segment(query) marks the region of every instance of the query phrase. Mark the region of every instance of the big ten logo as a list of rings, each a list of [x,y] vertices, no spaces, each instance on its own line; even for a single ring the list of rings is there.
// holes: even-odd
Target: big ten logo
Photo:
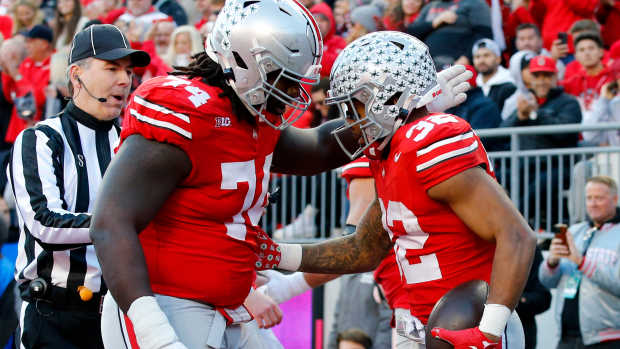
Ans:
[[[226,117],[216,117],[215,120],[216,121],[215,126],[216,128],[221,127],[227,127],[231,126],[231,121],[230,117],[224,116]]]

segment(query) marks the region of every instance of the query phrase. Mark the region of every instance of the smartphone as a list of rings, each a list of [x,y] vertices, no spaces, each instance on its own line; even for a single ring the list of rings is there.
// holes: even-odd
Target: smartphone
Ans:
[[[557,37],[561,42],[563,44],[567,44],[568,40],[568,34],[565,32],[558,32]]]
[[[555,238],[562,240],[562,244],[567,245],[566,236],[566,234],[568,226],[565,224],[560,223],[554,225]]]

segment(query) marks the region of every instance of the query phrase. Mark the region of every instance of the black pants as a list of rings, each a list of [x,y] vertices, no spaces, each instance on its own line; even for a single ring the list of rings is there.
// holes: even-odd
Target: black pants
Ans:
[[[21,341],[24,347],[28,349],[40,348],[43,349],[104,349],[101,337],[100,313],[91,311],[67,310],[56,309],[48,303],[40,301],[36,303],[22,303],[22,306],[26,306],[23,323],[21,324],[22,332]]]
[[[620,348],[620,341],[611,341],[598,343],[590,345],[584,345],[581,337],[566,337],[562,338],[558,345],[557,349],[616,349]]]

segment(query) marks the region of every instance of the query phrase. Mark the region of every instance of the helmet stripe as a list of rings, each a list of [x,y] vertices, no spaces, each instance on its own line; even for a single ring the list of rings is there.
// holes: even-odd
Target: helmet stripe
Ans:
[[[323,49],[323,42],[321,33],[319,28],[311,12],[302,4],[297,0],[291,0],[296,4],[302,9],[302,13],[306,16],[307,19],[311,24],[316,34],[315,38],[316,38],[317,42],[315,43],[318,50],[318,54],[315,58],[315,63],[321,63],[316,61],[317,57],[322,57]]]

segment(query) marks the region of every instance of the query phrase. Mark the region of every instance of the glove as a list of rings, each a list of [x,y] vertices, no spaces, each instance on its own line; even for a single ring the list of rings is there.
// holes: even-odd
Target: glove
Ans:
[[[432,336],[445,341],[453,345],[455,349],[501,349],[501,342],[491,342],[477,327],[461,330],[453,331],[440,328],[433,328],[431,331]]]
[[[470,86],[468,80],[473,77],[473,73],[465,68],[463,65],[456,65],[443,70],[437,74],[437,81],[440,86],[441,92],[436,98],[426,105],[428,111],[432,113],[441,112],[458,105],[462,103],[466,100],[467,96],[465,92],[469,90]]]
[[[418,318],[410,314],[410,313],[407,309],[404,313],[399,311],[395,312],[395,318],[396,328],[397,334],[418,343],[423,344],[425,343],[425,327]]]
[[[257,270],[263,270],[272,269],[277,267],[281,259],[281,254],[279,245],[274,241],[264,232],[260,231],[257,235],[257,242],[258,250],[257,255],[258,259],[255,264]]]
[[[265,284],[257,289],[272,298],[276,303],[280,304],[289,300],[296,296],[305,292],[311,289],[304,277],[302,272],[297,272],[292,274],[286,275],[276,271],[270,270],[263,270],[260,274],[268,278],[270,280]]]

